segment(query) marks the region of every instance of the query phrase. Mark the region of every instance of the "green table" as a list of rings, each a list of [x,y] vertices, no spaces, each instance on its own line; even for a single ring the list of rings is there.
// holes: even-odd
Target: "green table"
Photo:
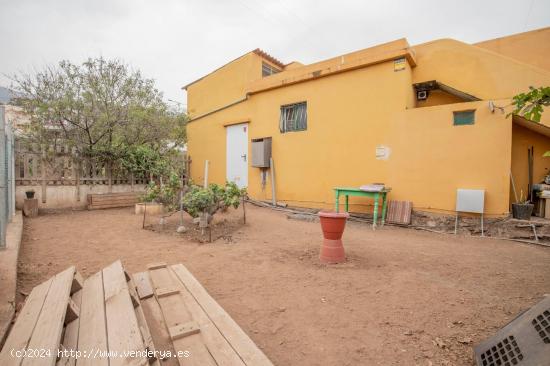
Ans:
[[[381,221],[384,226],[387,206],[387,195],[391,190],[391,188],[385,188],[380,191],[364,191],[358,188],[342,187],[334,188],[335,194],[335,211],[339,213],[339,199],[340,195],[345,195],[345,211],[348,212],[349,210],[349,205],[348,200],[349,196],[357,196],[370,197],[374,199],[373,223],[373,227],[375,229],[378,215],[379,199],[382,198],[382,216]]]

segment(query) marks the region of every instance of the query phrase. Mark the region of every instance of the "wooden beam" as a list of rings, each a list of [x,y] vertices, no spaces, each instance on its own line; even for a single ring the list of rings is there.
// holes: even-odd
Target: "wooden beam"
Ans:
[[[173,340],[174,349],[178,352],[178,360],[181,366],[211,366],[218,365],[211,354],[209,349],[206,347],[200,332],[186,337]],[[168,296],[156,298],[161,309],[166,326],[169,329],[178,325],[194,320],[185,307],[179,293],[172,296]],[[178,283],[170,275],[168,268],[164,267],[153,270],[149,270],[149,274],[154,288],[172,288]],[[188,353],[188,357],[185,356],[186,352]]]
[[[0,354],[0,365],[19,365],[23,359],[15,359],[10,355],[11,350],[22,350],[26,349],[31,337],[45,300],[53,281],[53,277],[37,286],[33,289],[26,300],[14,326],[8,336]]]
[[[208,293],[204,288],[188,270],[181,263],[170,267],[174,272],[183,285],[189,292],[204,311],[208,317],[224,336],[246,365],[272,366],[271,362],[267,357],[229,315]]]
[[[54,365],[57,359],[57,355],[60,345],[64,322],[72,284],[75,272],[75,267],[73,266],[56,275],[52,283],[45,300],[30,341],[28,348],[34,350],[45,350],[49,354],[44,354],[44,358],[27,358],[23,359],[22,365],[26,366],[37,365]]]
[[[71,357],[71,351],[76,351],[78,343],[78,335],[80,323],[80,319],[76,318],[75,320],[66,325],[62,343],[63,349],[67,352],[63,352],[62,356],[57,360],[56,366],[74,366],[76,363],[76,359],[75,357]],[[76,306],[80,307],[81,303],[82,295],[83,291],[79,289],[72,297],[72,301]],[[74,352],[72,355],[74,356]]]
[[[121,261],[118,261],[103,269],[103,282],[105,301],[105,313],[107,328],[107,333],[108,347],[109,351],[120,355],[126,352],[144,352],[145,348],[132,302]],[[141,364],[145,365],[148,361],[146,357],[134,357],[128,360],[114,354],[109,357],[109,366],[137,365]]]
[[[78,345],[78,350],[92,350],[106,354],[108,349],[107,342],[103,282],[103,273],[100,271],[85,280],[83,285],[82,294],[80,315],[79,320],[80,324],[79,328]],[[108,359],[104,357],[100,358],[82,357],[77,360],[77,366],[108,366]]]
[[[153,289],[147,272],[134,273],[133,278],[136,285],[136,289],[140,300],[148,298],[153,296]]]
[[[169,329],[169,333],[172,340],[174,340],[185,337],[190,335],[195,334],[200,332],[200,329],[198,325],[193,321],[191,321],[186,323],[177,325]]]

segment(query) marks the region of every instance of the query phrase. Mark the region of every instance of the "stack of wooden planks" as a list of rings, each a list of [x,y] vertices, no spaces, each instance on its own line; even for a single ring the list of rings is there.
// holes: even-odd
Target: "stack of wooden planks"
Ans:
[[[237,324],[206,291],[188,270],[181,264],[169,266],[163,263],[149,265],[147,271],[129,276],[123,268],[121,262],[117,261],[83,281],[73,266],[34,288],[27,300],[0,354],[0,365],[77,365],[262,365],[269,366],[273,364]]]
[[[127,207],[135,205],[139,200],[139,196],[144,192],[122,192],[118,193],[113,193],[91,194],[87,195],[88,208],[89,210],[110,208]]]
[[[77,323],[80,315],[79,302],[82,291],[82,279],[73,266],[35,287],[30,294],[17,318],[17,321],[8,336],[0,354],[0,365],[54,365],[58,357],[58,350],[62,344],[68,348],[75,340],[74,328],[78,329]]]

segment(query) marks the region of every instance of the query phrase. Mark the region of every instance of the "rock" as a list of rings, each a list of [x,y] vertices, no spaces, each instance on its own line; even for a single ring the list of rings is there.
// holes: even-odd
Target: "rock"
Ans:
[[[438,337],[436,337],[435,340],[432,341],[434,345],[435,345],[443,349],[447,347],[447,345]]]
[[[458,342],[462,344],[468,344],[472,343],[472,339],[468,337],[463,337],[465,338],[458,339]]]
[[[426,222],[426,224],[427,226],[432,228],[437,226],[437,224],[434,220],[430,220]]]
[[[165,225],[166,223],[166,219],[163,217],[161,217],[159,221],[160,226],[161,225]]]
[[[177,227],[176,232],[179,233],[183,233],[187,232],[187,228],[185,226],[181,225]]]
[[[408,330],[404,332],[403,335],[409,336],[413,335],[413,332],[410,330]]]

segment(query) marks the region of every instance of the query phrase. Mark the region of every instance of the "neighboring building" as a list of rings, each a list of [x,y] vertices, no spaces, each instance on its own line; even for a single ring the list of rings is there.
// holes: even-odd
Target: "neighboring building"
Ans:
[[[188,125],[189,153],[192,160],[191,178],[202,183],[205,159],[209,161],[209,181],[221,183],[228,179],[247,187],[251,198],[266,200],[271,198],[269,169],[251,166],[251,140],[271,137],[276,177],[276,200],[296,206],[331,208],[334,203],[333,187],[382,182],[393,188],[390,199],[412,201],[416,210],[454,212],[457,188],[486,189],[485,214],[499,216],[508,214],[511,201],[510,171],[514,175],[517,191],[528,193],[528,148],[534,147],[534,182],[540,182],[548,172],[550,158],[541,158],[550,146],[550,112],[540,125],[514,116],[507,118],[511,97],[533,86],[550,86],[550,27],[539,30],[472,45],[450,39],[443,39],[410,47],[405,38],[309,65],[293,62],[286,65],[259,50],[250,52],[186,86],[191,121]],[[352,211],[367,211],[371,201],[356,198],[350,201]]]

